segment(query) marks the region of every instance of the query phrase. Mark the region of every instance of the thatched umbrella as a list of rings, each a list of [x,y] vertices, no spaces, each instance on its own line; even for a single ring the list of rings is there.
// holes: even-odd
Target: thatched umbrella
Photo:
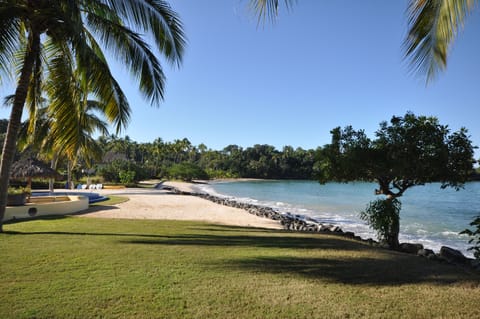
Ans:
[[[12,164],[11,173],[11,178],[27,178],[28,180],[27,186],[31,189],[31,181],[33,177],[55,178],[59,175],[55,170],[51,168],[46,164],[36,159],[32,158],[24,158]]]

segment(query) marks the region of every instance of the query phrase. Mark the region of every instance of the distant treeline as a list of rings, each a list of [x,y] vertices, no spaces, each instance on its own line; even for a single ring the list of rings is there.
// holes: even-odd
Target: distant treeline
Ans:
[[[74,180],[79,181],[87,176],[97,176],[100,182],[112,182],[128,184],[144,179],[153,178],[175,178],[187,180],[193,179],[232,178],[289,179],[320,180],[325,179],[324,173],[327,163],[332,163],[332,152],[328,152],[328,145],[314,149],[304,149],[299,147],[285,146],[280,150],[271,145],[263,144],[257,144],[246,148],[236,145],[229,145],[219,151],[208,148],[205,144],[194,145],[186,138],[167,142],[159,138],[147,143],[139,143],[127,137],[121,138],[114,135],[100,136],[95,142],[100,150],[100,154],[89,166],[80,155],[72,168]],[[0,140],[2,144],[8,121],[0,119]],[[66,171],[67,163],[65,158],[60,158],[57,167],[59,172]],[[477,168],[477,172],[472,172],[471,180],[480,180],[480,175]],[[26,150],[18,153],[17,157],[30,156]],[[35,156],[42,155],[37,152],[33,152]],[[330,159],[326,160],[329,155]]]
[[[120,138],[113,136],[100,137],[98,141],[104,151],[103,159],[96,165],[97,173],[107,180],[118,179],[118,171],[133,171],[135,180],[152,177],[172,177],[172,171],[176,172],[184,170],[195,170],[199,174],[211,178],[253,178],[276,179],[315,179],[317,163],[319,163],[322,156],[322,148],[310,149],[294,148],[290,146],[284,146],[280,151],[270,145],[256,145],[245,148],[235,145],[230,145],[221,150],[213,150],[202,144],[195,146],[186,138],[175,140],[171,142],[165,142],[159,138],[149,143],[137,143],[128,137]]]

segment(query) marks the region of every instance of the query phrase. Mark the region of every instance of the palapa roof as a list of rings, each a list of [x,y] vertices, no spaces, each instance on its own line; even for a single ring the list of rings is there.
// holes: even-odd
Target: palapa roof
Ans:
[[[11,169],[11,177],[15,178],[36,177],[56,177],[59,175],[55,170],[51,168],[46,164],[36,159],[32,158],[25,158],[20,160],[13,163]]]

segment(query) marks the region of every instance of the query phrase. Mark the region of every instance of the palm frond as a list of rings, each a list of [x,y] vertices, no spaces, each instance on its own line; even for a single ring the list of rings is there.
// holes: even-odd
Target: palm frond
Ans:
[[[427,83],[446,67],[449,49],[458,32],[463,26],[465,18],[478,1],[476,0],[411,0],[408,9],[408,17],[409,31],[404,43],[405,56],[409,61],[412,72],[426,77]]]
[[[35,122],[37,118],[36,112],[41,108],[43,103],[46,100],[42,97],[43,87],[43,62],[45,59],[43,55],[43,47],[44,46],[40,45],[40,51],[36,57],[33,69],[32,77],[31,77],[26,100],[26,103],[29,115],[29,122],[28,133],[33,135],[36,127]]]
[[[8,71],[16,51],[18,50],[21,27],[20,19],[18,19],[18,16],[21,12],[17,5],[5,4],[1,3],[0,8],[0,81],[1,85],[3,76],[11,77]]]
[[[158,0],[141,0],[135,1],[113,0],[105,0],[109,6],[122,20],[127,22],[130,29],[135,30],[139,33],[152,35],[155,43],[160,52],[172,63],[180,65],[186,43],[186,37],[183,30],[183,26],[177,14],[172,10],[170,5],[166,1]],[[89,11],[89,13],[94,13],[98,15],[98,12]],[[93,7],[89,6],[87,9]]]
[[[268,20],[271,22],[275,21],[278,15],[279,9],[279,0],[250,0],[250,7],[253,12],[257,15],[258,19],[258,23]],[[298,0],[284,0],[285,6],[288,10],[292,8],[297,1]]]
[[[158,105],[163,100],[165,84],[165,76],[159,60],[139,34],[124,26],[118,24],[99,15],[91,14],[88,17],[88,24],[93,33],[98,36],[104,45],[113,52],[120,62],[121,61],[138,80],[140,90],[146,99],[150,99],[151,104]],[[93,44],[93,36],[89,37]]]
[[[88,41],[81,41],[73,43],[74,48],[77,53],[76,60],[76,66],[79,72],[83,73],[82,77],[85,79],[89,92],[95,96],[95,98],[105,105],[104,113],[108,121],[114,124],[118,134],[126,125],[127,127],[130,117],[130,107],[125,95],[111,73],[106,60],[99,46],[92,35],[86,31],[85,35]]]
[[[11,107],[13,104],[15,97],[15,95],[13,94],[9,95],[8,95],[4,97],[3,106],[7,107]]]

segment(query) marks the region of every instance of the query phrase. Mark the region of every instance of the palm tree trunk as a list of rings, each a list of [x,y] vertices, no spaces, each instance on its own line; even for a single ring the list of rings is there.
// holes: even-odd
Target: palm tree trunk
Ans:
[[[11,166],[15,155],[18,132],[21,125],[21,121],[23,110],[27,95],[29,85],[35,61],[35,57],[38,53],[40,49],[40,35],[36,33],[31,33],[29,41],[29,47],[26,51],[18,83],[7,129],[0,166],[0,232],[3,232],[3,219],[5,214]]]
[[[51,167],[52,169],[56,169],[57,159],[57,155],[55,152],[51,161]],[[54,192],[54,183],[55,179],[54,178],[50,178],[49,181],[49,192],[52,193]]]
[[[72,163],[69,159],[67,162],[67,189],[71,189],[72,187]]]

